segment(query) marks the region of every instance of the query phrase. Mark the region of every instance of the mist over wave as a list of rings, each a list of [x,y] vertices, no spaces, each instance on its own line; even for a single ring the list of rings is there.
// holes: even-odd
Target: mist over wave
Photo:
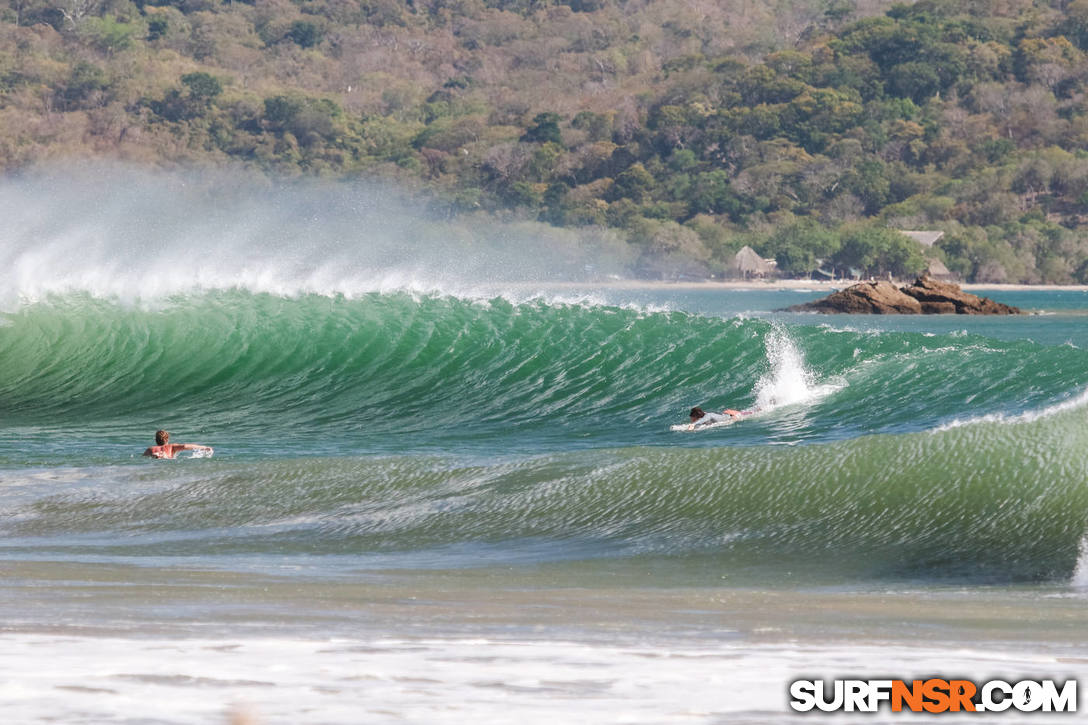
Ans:
[[[158,173],[101,164],[28,173],[0,181],[0,213],[6,221],[0,235],[0,309],[51,295],[83,292],[99,297],[149,301],[200,290],[239,289],[281,295],[313,294],[354,296],[373,291],[398,290],[476,295],[506,283],[569,280],[626,272],[630,251],[615,234],[604,230],[566,231],[531,222],[503,224],[472,215],[453,222],[395,192],[364,182],[299,181],[261,184],[251,176],[220,172]]]

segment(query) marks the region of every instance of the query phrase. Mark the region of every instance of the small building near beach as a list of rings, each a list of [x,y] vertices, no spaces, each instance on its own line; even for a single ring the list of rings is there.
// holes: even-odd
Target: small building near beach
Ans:
[[[731,273],[746,279],[755,278],[765,278],[774,274],[776,266],[773,261],[764,259],[749,246],[745,245],[736,254],[730,268]]]
[[[956,276],[949,270],[945,264],[938,259],[934,258],[926,258],[927,263],[926,272],[932,278],[943,281],[952,281]]]
[[[944,231],[914,231],[898,230],[900,233],[913,239],[924,247],[932,247],[937,241],[943,237]]]

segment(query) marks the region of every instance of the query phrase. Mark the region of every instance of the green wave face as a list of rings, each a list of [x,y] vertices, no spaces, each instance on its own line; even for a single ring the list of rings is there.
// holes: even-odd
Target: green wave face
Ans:
[[[242,463],[212,460],[202,467],[177,465],[164,471],[139,465],[90,474],[3,518],[8,550],[152,556],[348,555],[353,566],[448,566],[503,561],[665,557],[731,576],[746,572],[791,573],[818,581],[895,576],[968,580],[1045,580],[1072,576],[1088,520],[1088,414],[1078,407],[1034,422],[973,424],[939,432],[876,436],[805,447],[730,447],[706,449],[636,448],[573,452],[477,464],[436,457],[316,458]]]
[[[612,417],[634,423],[660,413],[663,400],[682,413],[679,389],[712,385],[723,353],[747,369],[762,362],[761,327],[674,314],[647,314],[630,310],[536,303],[516,305],[498,299],[482,302],[445,298],[372,294],[356,300],[313,296],[294,299],[244,293],[219,293],[178,300],[160,310],[145,310],[87,298],[23,308],[0,327],[0,402],[15,422],[41,426],[61,418],[86,423],[130,419],[135,411],[148,420],[199,418],[207,429],[246,435],[267,431],[347,442],[362,434],[419,434],[421,443],[466,435],[506,437],[511,430],[563,428],[577,432],[594,429],[599,421]]]
[[[217,292],[176,298],[153,309],[82,297],[67,297],[23,307],[4,316],[0,332],[0,400],[7,425],[85,429],[107,441],[162,423],[249,445],[357,446],[360,451],[483,445],[539,450],[585,442],[588,446],[644,444],[693,445],[836,440],[879,432],[909,432],[994,413],[1010,415],[1058,403],[1079,393],[1088,371],[1088,355],[1076,347],[1000,341],[964,334],[934,336],[908,332],[858,332],[819,326],[786,326],[758,319],[716,317],[585,304],[557,304],[372,293],[358,298],[311,296],[291,298],[240,292]],[[763,409],[762,413],[724,436],[678,436],[667,431],[694,405]]]
[[[960,333],[877,332],[591,304],[386,294],[286,297],[231,290],[183,295],[151,307],[72,295],[20,306],[0,321],[0,475],[16,477],[26,494],[4,499],[0,528],[6,550],[131,555],[351,555],[354,561],[427,563],[668,558],[713,571],[810,572],[814,577],[912,576],[1036,581],[1071,576],[1088,522],[1086,353],[1072,345],[1047,346]],[[158,426],[218,448],[215,459],[192,464],[116,465],[138,454]],[[690,433],[669,430],[693,404],[761,409],[732,427]],[[72,465],[70,484],[40,483],[26,470]]]

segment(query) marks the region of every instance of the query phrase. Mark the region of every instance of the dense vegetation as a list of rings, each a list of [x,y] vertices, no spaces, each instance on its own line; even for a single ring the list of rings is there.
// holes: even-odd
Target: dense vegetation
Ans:
[[[776,4],[683,0],[0,0],[0,166],[10,170],[50,159],[95,156],[155,165],[239,163],[275,175],[379,176],[425,193],[452,211],[474,211],[565,226],[613,227],[626,235],[646,276],[720,272],[744,243],[777,260],[783,273],[808,274],[819,262],[907,276],[925,264],[918,245],[889,229],[944,230],[934,253],[967,280],[1088,283],[1088,0],[957,0],[865,5],[849,0],[781,0]]]

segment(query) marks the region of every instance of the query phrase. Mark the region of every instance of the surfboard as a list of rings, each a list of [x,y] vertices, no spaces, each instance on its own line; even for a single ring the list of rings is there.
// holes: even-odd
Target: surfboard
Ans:
[[[729,426],[737,422],[738,418],[730,418],[730,419],[696,427],[691,429],[690,424],[679,424],[670,426],[670,431],[677,432],[697,432],[705,430],[720,428]]]

